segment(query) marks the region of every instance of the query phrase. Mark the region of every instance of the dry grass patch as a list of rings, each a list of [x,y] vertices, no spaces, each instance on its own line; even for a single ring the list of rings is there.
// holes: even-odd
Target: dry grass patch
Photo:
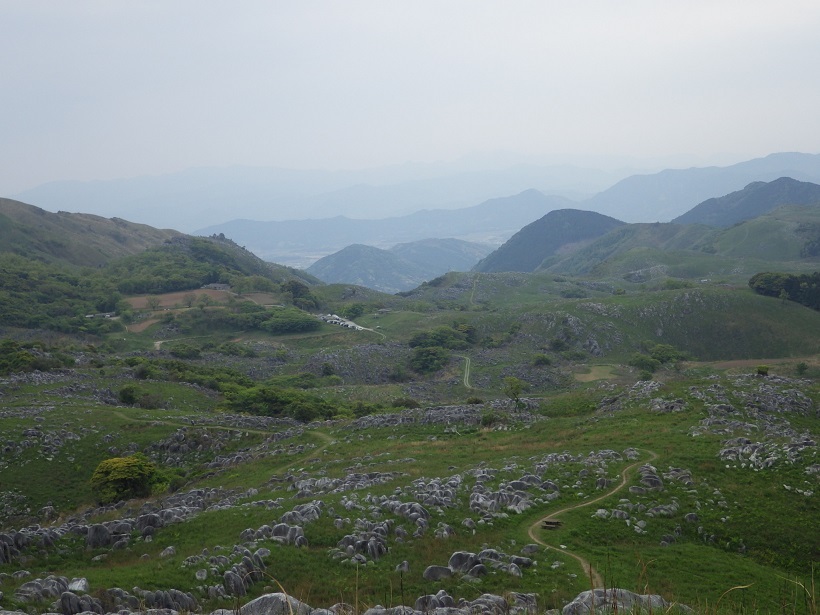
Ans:
[[[585,372],[574,372],[573,377],[580,382],[590,382],[598,380],[608,380],[614,378],[615,374],[613,373],[614,367],[610,365],[599,365],[595,366],[590,366]]]
[[[210,289],[197,289],[195,290],[185,291],[156,295],[158,302],[158,307],[163,308],[177,307],[185,304],[185,297],[193,294],[198,301],[200,296],[206,295],[216,302],[225,302],[231,294],[230,292]],[[149,308],[148,297],[152,295],[133,297],[126,299],[133,309],[143,310]]]

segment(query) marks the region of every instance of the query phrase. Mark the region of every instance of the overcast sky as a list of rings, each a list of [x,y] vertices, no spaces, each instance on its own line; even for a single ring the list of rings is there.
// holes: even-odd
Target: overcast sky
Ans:
[[[351,169],[407,162],[447,161],[478,154],[508,152],[523,159],[579,161],[585,156],[626,156],[644,159],[673,155],[698,165],[721,157],[738,161],[778,151],[820,152],[820,2],[816,0],[668,0],[533,1],[429,0],[398,1],[0,0],[0,196],[55,179],[102,179],[164,173],[202,165],[242,165]]]

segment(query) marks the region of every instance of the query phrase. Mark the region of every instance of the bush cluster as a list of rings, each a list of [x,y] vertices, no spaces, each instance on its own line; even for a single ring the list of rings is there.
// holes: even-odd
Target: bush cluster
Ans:
[[[131,456],[112,458],[102,461],[97,467],[92,475],[90,484],[93,493],[99,504],[108,504],[123,500],[140,497],[146,497],[163,488],[167,482],[162,472],[142,454],[136,454]]]

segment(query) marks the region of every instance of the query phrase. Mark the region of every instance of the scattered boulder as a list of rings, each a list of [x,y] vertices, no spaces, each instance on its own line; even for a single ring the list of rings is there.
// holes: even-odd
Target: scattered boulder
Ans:
[[[655,594],[645,595],[640,595],[624,589],[613,588],[611,589],[596,589],[583,592],[563,608],[562,615],[586,615],[591,613],[616,612],[669,612],[670,604],[660,596]],[[676,612],[692,612],[688,607],[678,606]]]
[[[449,567],[436,565],[431,565],[425,569],[422,576],[425,580],[432,581],[437,581],[452,577],[453,573]]]

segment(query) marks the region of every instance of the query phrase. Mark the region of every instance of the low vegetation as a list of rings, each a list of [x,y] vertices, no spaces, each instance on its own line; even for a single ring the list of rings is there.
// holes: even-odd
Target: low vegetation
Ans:
[[[0,372],[0,573],[3,609],[49,610],[50,600],[27,602],[20,592],[27,579],[53,575],[87,579],[98,600],[112,601],[111,587],[189,592],[200,611],[228,608],[279,587],[312,606],[413,604],[416,598],[443,590],[457,600],[513,592],[534,594],[539,611],[561,607],[590,585],[589,564],[607,586],[663,595],[706,613],[782,612],[816,614],[817,496],[820,314],[782,296],[777,287],[811,289],[816,274],[761,274],[746,285],[664,275],[577,277],[554,273],[449,273],[399,297],[267,271],[220,238],[174,241],[145,255],[90,271],[48,266],[13,255],[0,256]],[[459,571],[433,582],[424,570],[486,550],[476,574]],[[318,313],[344,314],[356,328],[321,321]],[[545,530],[540,522],[553,514],[562,522]],[[163,268],[174,268],[175,280],[164,280]],[[227,572],[245,570],[238,584]]]

